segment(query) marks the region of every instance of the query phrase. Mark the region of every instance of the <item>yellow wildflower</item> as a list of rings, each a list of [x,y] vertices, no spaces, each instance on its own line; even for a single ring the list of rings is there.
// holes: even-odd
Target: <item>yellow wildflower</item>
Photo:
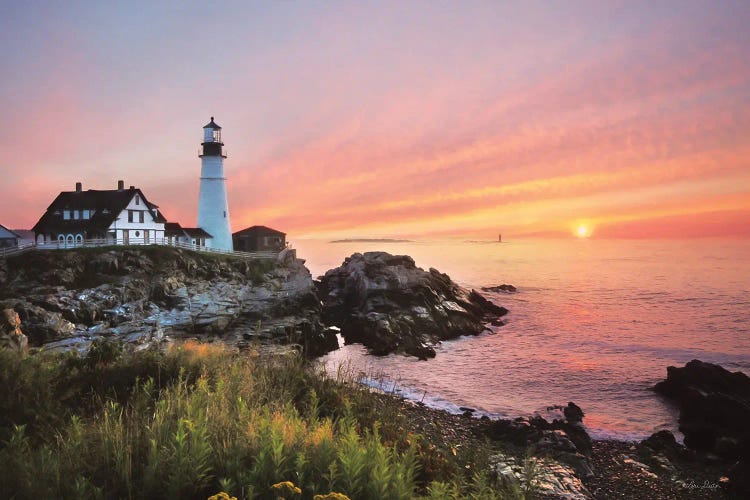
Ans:
[[[295,486],[291,481],[284,481],[275,484],[271,486],[271,490],[281,499],[286,499],[288,495],[290,499],[295,496],[299,496],[302,492],[300,488]]]
[[[319,494],[313,496],[313,500],[351,500],[348,496],[344,494],[336,492],[331,492],[323,496]]]
[[[237,498],[236,497],[232,497],[228,494],[225,492],[220,492],[208,498],[208,500],[237,500]]]

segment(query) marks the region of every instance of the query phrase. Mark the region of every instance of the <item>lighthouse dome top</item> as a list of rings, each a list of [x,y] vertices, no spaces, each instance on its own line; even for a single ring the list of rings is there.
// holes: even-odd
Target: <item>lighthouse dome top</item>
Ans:
[[[216,130],[221,130],[221,127],[217,124],[214,122],[214,118],[212,115],[211,120],[207,125],[206,125],[202,128],[206,129],[208,128]]]

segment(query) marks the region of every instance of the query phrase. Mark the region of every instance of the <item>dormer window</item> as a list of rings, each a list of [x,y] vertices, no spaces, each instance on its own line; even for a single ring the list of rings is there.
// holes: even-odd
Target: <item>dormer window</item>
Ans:
[[[70,220],[71,218],[71,211],[69,210],[64,210],[63,213],[63,219],[66,220]]]
[[[80,211],[78,210],[74,210],[73,213],[73,218],[76,220],[80,219]]]

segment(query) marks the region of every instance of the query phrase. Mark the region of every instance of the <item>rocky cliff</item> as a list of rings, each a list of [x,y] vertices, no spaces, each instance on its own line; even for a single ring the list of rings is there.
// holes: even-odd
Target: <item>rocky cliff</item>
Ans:
[[[37,251],[0,261],[0,310],[11,309],[18,314],[31,345],[49,348],[85,348],[96,337],[109,337],[135,344],[151,343],[182,336],[210,336],[241,347],[255,340],[301,344],[311,354],[319,354],[338,347],[335,334],[325,331],[320,321],[321,310],[310,274],[301,260],[289,258],[281,262],[273,260],[245,260],[204,254],[166,247],[144,247],[121,249],[88,249],[57,251]]]

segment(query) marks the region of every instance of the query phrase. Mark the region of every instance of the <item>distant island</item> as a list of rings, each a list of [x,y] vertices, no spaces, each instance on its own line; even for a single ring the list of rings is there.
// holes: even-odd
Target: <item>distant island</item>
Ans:
[[[379,238],[354,238],[350,239],[333,240],[328,243],[339,243],[362,242],[388,243],[396,243],[413,242],[413,240],[401,239]]]

